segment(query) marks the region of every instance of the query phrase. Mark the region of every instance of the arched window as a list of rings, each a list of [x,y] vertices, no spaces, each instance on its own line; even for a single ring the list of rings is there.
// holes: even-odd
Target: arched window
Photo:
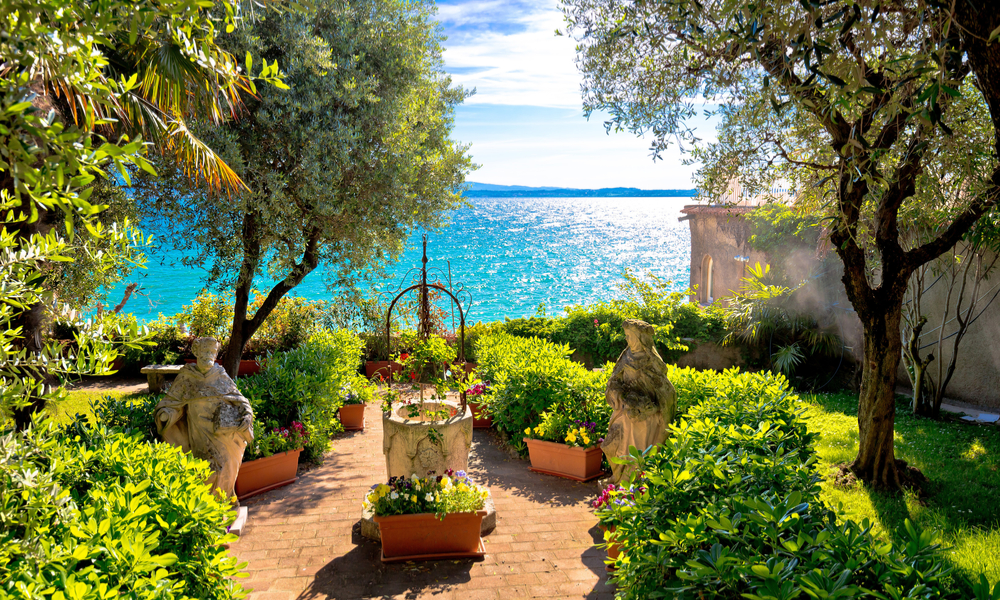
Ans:
[[[702,279],[699,291],[699,299],[702,304],[709,304],[714,300],[713,295],[713,260],[711,256],[706,254],[703,259],[702,264]]]

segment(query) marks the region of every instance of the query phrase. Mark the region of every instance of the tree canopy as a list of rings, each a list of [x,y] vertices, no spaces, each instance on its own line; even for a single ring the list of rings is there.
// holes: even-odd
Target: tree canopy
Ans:
[[[180,170],[163,165],[160,178],[145,177],[136,191],[155,230],[186,255],[186,262],[206,267],[210,284],[235,290],[235,318],[224,365],[233,372],[245,344],[284,295],[321,264],[333,289],[344,291],[397,256],[413,228],[440,226],[445,211],[461,205],[460,188],[472,165],[465,148],[450,141],[454,107],[468,95],[442,72],[440,33],[432,20],[432,2],[319,0],[301,13],[270,14],[244,32],[237,32],[226,41],[236,54],[248,53],[248,63],[279,61],[291,92],[262,88],[255,97],[244,95],[249,117],[219,127],[203,122],[196,130],[228,162],[250,189],[224,199],[190,186]],[[261,307],[252,315],[246,314],[250,295],[257,282],[274,281]]]
[[[54,262],[72,261],[72,254],[87,245],[83,237],[110,239],[113,248],[120,235],[102,226],[96,217],[104,207],[93,192],[106,186],[109,169],[128,179],[129,168],[152,170],[145,156],[147,149],[143,134],[158,142],[157,148],[183,161],[189,173],[220,188],[237,186],[217,156],[186,130],[186,119],[197,116],[221,121],[239,112],[238,91],[255,87],[233,56],[215,43],[219,28],[235,28],[245,17],[237,4],[224,0],[216,5],[199,0],[31,0],[1,0],[0,41],[0,207],[4,211],[0,239],[0,414],[32,404],[37,409],[58,381],[58,375],[106,370],[114,356],[100,328],[77,336],[75,354],[42,338],[53,287],[47,280]],[[278,83],[276,66],[261,73],[264,78]],[[17,412],[18,425],[25,425],[29,410]],[[115,268],[114,264],[99,261],[102,267]]]
[[[901,352],[900,308],[911,272],[948,250],[996,205],[1000,192],[998,161],[1000,113],[1000,9],[993,3],[959,0],[955,2],[875,0],[849,0],[784,2],[563,0],[570,33],[579,39],[578,60],[585,77],[584,102],[586,110],[605,109],[613,115],[608,126],[653,134],[655,154],[674,141],[695,146],[694,159],[702,161],[697,187],[711,199],[735,176],[750,190],[762,190],[778,179],[791,182],[808,208],[822,213],[830,239],[844,265],[843,285],[863,325],[865,343],[859,411],[860,449],[851,469],[864,481],[891,488],[904,484],[905,472],[895,461],[893,446],[894,385]],[[700,143],[688,123],[705,105],[717,109],[721,123],[717,141]],[[900,230],[914,225],[934,230],[931,236],[901,236]]]

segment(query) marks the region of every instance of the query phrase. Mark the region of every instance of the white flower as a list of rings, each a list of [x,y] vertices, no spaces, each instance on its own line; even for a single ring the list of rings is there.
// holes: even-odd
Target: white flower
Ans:
[[[395,500],[399,498],[399,494],[395,491],[393,491],[392,493],[391,491],[390,498],[393,500]]]
[[[429,502],[433,502],[434,501],[434,497],[433,494],[429,493],[427,493],[425,497],[425,500]]]
[[[412,473],[411,475],[411,479],[414,480],[419,479],[419,477],[416,473]]]

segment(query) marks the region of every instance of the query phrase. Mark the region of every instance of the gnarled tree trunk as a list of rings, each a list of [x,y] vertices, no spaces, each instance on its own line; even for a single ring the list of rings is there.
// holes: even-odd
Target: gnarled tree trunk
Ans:
[[[902,298],[889,298],[883,305],[884,312],[875,312],[861,315],[865,341],[861,389],[858,408],[859,442],[858,455],[849,468],[858,478],[876,487],[888,489],[898,489],[902,484],[894,453],[894,426],[896,377],[902,353],[902,339],[900,327],[902,308]]]

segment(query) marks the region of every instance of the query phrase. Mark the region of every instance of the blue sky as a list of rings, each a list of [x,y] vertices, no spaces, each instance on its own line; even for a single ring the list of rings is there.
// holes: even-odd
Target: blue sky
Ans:
[[[453,139],[472,145],[471,154],[480,167],[468,180],[492,184],[593,188],[622,186],[649,189],[690,189],[693,168],[682,164],[676,147],[654,163],[650,155],[648,141],[628,133],[606,134],[603,123],[607,115],[593,114],[589,121],[583,117],[580,89],[582,78],[576,68],[573,39],[556,36],[555,29],[563,29],[563,16],[555,2],[542,0],[438,0],[438,18],[448,39],[444,43],[445,67],[456,83],[477,92],[457,109]]]

